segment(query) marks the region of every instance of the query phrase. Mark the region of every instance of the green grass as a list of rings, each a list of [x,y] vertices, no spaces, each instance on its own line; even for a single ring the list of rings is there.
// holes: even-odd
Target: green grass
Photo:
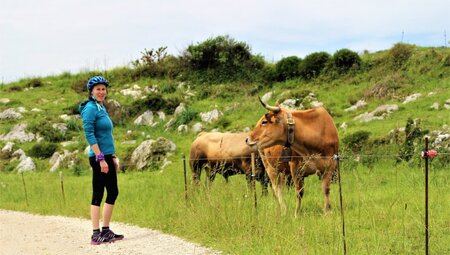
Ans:
[[[189,200],[185,202],[181,155],[189,155],[189,146],[197,135],[191,132],[182,135],[175,130],[166,130],[164,124],[172,117],[169,113],[165,122],[152,127],[136,126],[132,123],[137,116],[126,117],[114,129],[117,153],[124,160],[143,140],[164,137],[175,143],[178,148],[170,158],[174,163],[161,171],[136,172],[132,170],[119,174],[120,193],[113,220],[161,230],[231,254],[341,254],[343,250],[337,185],[332,186],[332,214],[327,216],[322,214],[323,198],[317,176],[306,179],[306,194],[299,219],[293,219],[294,195],[292,190],[285,190],[285,197],[289,210],[286,216],[281,215],[271,191],[267,197],[260,197],[261,191],[258,184],[258,208],[254,209],[253,195],[242,176],[231,177],[228,184],[219,176],[209,190],[202,186],[196,190],[189,186],[188,196]],[[362,130],[370,132],[369,141],[387,137],[391,129],[405,127],[408,118],[420,118],[420,128],[435,131],[450,132],[444,128],[450,118],[450,110],[443,109],[444,102],[450,98],[450,65],[446,62],[450,55],[450,48],[430,48],[414,47],[414,53],[402,67],[394,69],[389,61],[389,50],[361,56],[368,67],[342,76],[324,75],[312,81],[293,80],[271,84],[189,84],[197,95],[211,95],[205,98],[196,97],[183,101],[190,110],[200,113],[217,108],[225,114],[222,120],[204,125],[206,129],[238,132],[247,127],[252,128],[265,112],[256,97],[274,90],[274,96],[268,103],[273,104],[286,93],[303,95],[305,91],[313,92],[332,114],[337,126],[347,122],[347,130],[339,129],[340,138]],[[422,254],[424,245],[424,194],[423,171],[416,158],[412,163],[394,164],[394,156],[386,158],[366,158],[361,162],[374,164],[370,168],[347,159],[342,162],[344,200],[347,236],[348,254]],[[91,190],[90,169],[83,151],[86,145],[83,132],[72,131],[73,139],[77,143],[69,147],[70,151],[78,150],[80,177],[72,170],[64,170],[65,180],[66,204],[62,200],[58,173],[48,173],[49,165],[48,159],[33,159],[38,167],[36,173],[24,173],[28,193],[29,207],[25,202],[21,177],[14,169],[18,161],[0,160],[0,208],[38,213],[88,218]],[[0,87],[0,98],[9,98],[11,102],[0,105],[0,112],[10,108],[25,107],[28,111],[21,120],[0,120],[0,135],[8,132],[18,123],[39,124],[45,122],[50,124],[63,122],[59,115],[69,114],[71,109],[86,98],[86,94],[75,92],[74,87],[83,86],[88,77],[97,72],[41,77],[43,86],[27,89],[30,78]],[[442,154],[434,162],[430,174],[430,252],[434,254],[450,254],[450,221],[448,217],[450,203],[447,155]],[[127,69],[116,69],[109,72],[111,79],[110,98],[117,100],[126,111],[135,103],[134,99],[120,94],[120,90],[133,85],[166,87],[163,97],[168,98],[182,98],[184,92],[166,86],[178,87],[179,81],[143,78],[133,82],[122,73]],[[384,120],[363,123],[353,119],[360,114],[372,111],[381,104],[397,104],[399,109]],[[366,154],[397,155],[405,139],[401,136],[398,144],[368,144]],[[365,94],[380,84],[399,86],[393,95],[363,98]],[[343,111],[359,99],[365,99],[369,105],[354,112]],[[20,143],[15,142],[14,148],[28,152],[37,141]],[[404,98],[413,93],[423,93],[417,101],[402,105]],[[440,104],[441,110],[429,110],[434,101]],[[417,143],[415,153],[419,154],[424,145]],[[448,149],[450,143],[446,140],[440,149]],[[121,144],[128,140],[136,140],[136,144]],[[352,149],[341,146],[341,154]],[[42,112],[30,112],[34,108],[40,108]],[[358,155],[346,154],[353,160]],[[0,140],[0,149],[7,143]],[[199,116],[191,125],[199,121]],[[429,92],[436,93],[428,97]]]
[[[257,184],[257,206],[255,210],[252,190],[247,186],[242,176],[233,176],[227,185],[219,176],[209,189],[202,185],[197,188],[188,185],[188,200],[185,200],[182,160],[178,159],[172,166],[161,172],[133,172],[119,175],[120,193],[113,217],[117,221],[160,230],[166,233],[174,234],[230,254],[343,254],[343,247],[338,190],[337,184],[333,184],[331,196],[333,210],[329,216],[322,213],[323,198],[318,177],[312,176],[306,179],[306,190],[299,219],[293,218],[294,198],[293,189],[284,191],[289,210],[287,216],[282,216],[271,191],[268,196],[262,197]],[[346,226],[347,248],[349,254],[422,254],[424,247],[424,175],[422,168],[401,165],[395,166],[390,162],[382,162],[371,168],[350,164],[344,160],[341,165],[342,181]],[[21,175],[14,173],[0,175],[0,208],[44,214],[89,218],[90,178],[89,174],[77,178],[66,171],[64,181],[66,203],[63,203],[58,173],[24,173],[28,196],[29,206],[26,205]],[[435,169],[430,170],[429,206],[430,218],[430,253],[435,254],[447,254],[450,250],[450,221],[447,214],[450,209],[450,196],[447,191],[450,184],[450,179],[445,169]]]

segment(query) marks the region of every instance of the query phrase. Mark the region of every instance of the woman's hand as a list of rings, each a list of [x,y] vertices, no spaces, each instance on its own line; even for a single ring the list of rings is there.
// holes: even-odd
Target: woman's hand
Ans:
[[[116,157],[114,157],[113,160],[116,172],[119,172],[120,166],[120,162],[118,158]]]
[[[105,160],[101,160],[100,162],[101,172],[107,174],[109,170],[109,168],[107,162]]]

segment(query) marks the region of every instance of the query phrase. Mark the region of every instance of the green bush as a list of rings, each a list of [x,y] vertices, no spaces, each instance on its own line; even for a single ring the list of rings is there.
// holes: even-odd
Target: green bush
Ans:
[[[58,145],[54,143],[44,142],[42,143],[38,143],[32,146],[32,147],[28,152],[32,157],[41,158],[50,158],[57,149],[58,147]]]
[[[198,116],[198,112],[194,111],[187,107],[186,106],[186,110],[181,112],[176,118],[174,123],[173,126],[179,126],[181,125],[190,123],[193,120]]]
[[[66,138],[65,134],[64,134],[58,130],[52,127],[52,121],[50,120],[45,120],[41,123],[35,123],[30,125],[27,129],[28,130],[34,133],[38,133],[39,134],[43,137],[45,141],[50,142],[60,142],[65,140]]]
[[[329,54],[325,52],[318,52],[307,55],[300,64],[300,74],[303,78],[307,79],[311,79],[317,77],[322,71],[325,67],[330,58]]]
[[[26,83],[26,87],[31,88],[35,88],[43,86],[43,82],[39,79],[38,78],[34,78],[30,80]]]
[[[336,52],[331,59],[333,68],[337,70],[340,74],[345,73],[349,71],[350,69],[359,67],[361,63],[361,59],[359,55],[355,52],[352,51],[348,49],[341,49]]]
[[[76,118],[72,118],[67,121],[66,120],[67,129],[70,131],[79,132],[83,130],[83,125],[81,120]]]
[[[394,68],[399,68],[403,66],[409,59],[412,56],[414,47],[412,45],[401,43],[397,43],[390,49],[388,53],[388,57],[391,63]]]
[[[301,59],[295,56],[289,56],[291,57],[286,57],[277,62],[275,66],[275,75],[278,81],[283,81],[299,77],[300,75],[300,67]]]
[[[162,94],[156,93],[154,94],[149,94],[146,98],[134,101],[129,109],[129,116],[135,116],[141,113],[146,110],[157,111],[161,110],[168,114],[172,114],[178,105],[182,102],[181,98],[177,97],[163,98]]]
[[[180,66],[186,68],[184,74],[190,80],[197,83],[218,83],[242,80],[251,81],[257,78],[257,74],[264,68],[264,61],[262,57],[252,55],[249,45],[243,42],[238,42],[227,35],[208,39],[196,45],[189,45],[180,58]]]
[[[358,131],[343,138],[342,142],[343,140],[344,145],[354,153],[359,153],[367,142],[369,138],[370,134],[370,132],[361,130],[363,131]]]

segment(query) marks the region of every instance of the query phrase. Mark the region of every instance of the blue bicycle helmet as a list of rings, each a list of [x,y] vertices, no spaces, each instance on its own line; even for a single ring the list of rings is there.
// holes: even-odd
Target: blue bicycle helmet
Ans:
[[[94,86],[98,84],[104,84],[107,88],[109,85],[109,84],[107,80],[104,77],[100,76],[94,76],[90,78],[87,84],[87,87],[88,91],[91,91]]]

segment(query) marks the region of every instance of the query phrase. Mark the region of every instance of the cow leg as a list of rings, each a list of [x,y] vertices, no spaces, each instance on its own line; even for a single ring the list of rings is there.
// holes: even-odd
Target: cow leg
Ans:
[[[303,167],[301,165],[299,168],[299,163],[297,160],[293,160],[289,162],[292,180],[294,184],[295,188],[296,200],[296,205],[294,213],[295,218],[297,218],[301,206],[301,202],[304,192],[304,183],[302,171]]]
[[[265,155],[262,151],[259,151],[260,156],[264,165],[265,169],[271,183],[274,194],[277,200],[283,215],[285,215],[287,210],[287,208],[282,195],[282,181],[279,177],[277,173],[278,172],[276,168],[279,165],[278,162],[275,165],[275,167],[268,161]]]
[[[323,178],[322,179],[322,190],[324,194],[325,198],[324,211],[325,214],[328,214],[331,210],[330,198],[331,182],[333,171],[332,171],[328,169],[327,170],[324,174]]]
[[[284,176],[283,174],[279,174],[273,167],[270,167],[265,169],[270,171],[270,173],[268,173],[269,177],[271,180],[272,186],[274,193],[274,194],[278,201],[282,214],[282,215],[286,215],[287,209],[286,204],[284,200],[282,191],[284,180]]]

